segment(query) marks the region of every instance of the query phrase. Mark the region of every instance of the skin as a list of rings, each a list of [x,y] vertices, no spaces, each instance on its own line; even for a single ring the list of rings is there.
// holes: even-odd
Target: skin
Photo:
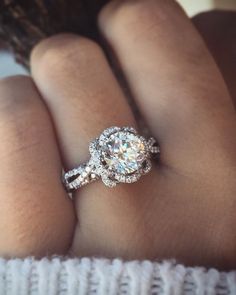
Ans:
[[[125,259],[158,259],[173,258],[188,265],[201,265],[229,269],[236,267],[236,234],[235,230],[236,194],[236,116],[233,102],[235,98],[232,78],[228,71],[235,72],[235,64],[226,61],[224,53],[213,46],[215,36],[219,38],[233,58],[230,39],[224,40],[225,35],[217,36],[208,31],[209,27],[203,16],[194,19],[195,27],[176,3],[169,0],[130,0],[110,2],[100,13],[99,26],[106,45],[107,52],[121,69],[133,98],[152,133],[159,141],[161,149],[161,163],[153,168],[152,172],[133,185],[120,185],[113,189],[108,189],[99,181],[81,189],[74,195],[74,202],[69,200],[60,181],[61,165],[68,169],[88,160],[88,142],[110,126],[136,126],[134,115],[101,47],[92,41],[83,37],[66,34],[55,36],[43,41],[34,48],[31,57],[32,78],[18,76],[0,81],[0,132],[1,138],[0,153],[1,157],[0,186],[0,254],[7,257],[69,253],[78,256],[90,256],[121,257]]]

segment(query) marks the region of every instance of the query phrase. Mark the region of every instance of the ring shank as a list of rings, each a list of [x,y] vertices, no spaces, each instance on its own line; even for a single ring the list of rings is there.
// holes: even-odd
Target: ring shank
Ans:
[[[94,171],[93,167],[90,162],[80,165],[76,168],[67,172],[68,173],[64,173],[63,180],[65,186],[68,192],[72,192],[78,189],[83,186],[95,181],[95,180],[99,179],[99,177]]]

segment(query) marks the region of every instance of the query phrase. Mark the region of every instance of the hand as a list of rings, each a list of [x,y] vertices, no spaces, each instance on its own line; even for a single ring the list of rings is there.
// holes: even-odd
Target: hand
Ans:
[[[184,263],[230,268],[236,266],[236,234],[235,230],[236,218],[236,116],[232,98],[221,74],[206,46],[191,22],[174,1],[130,0],[112,2],[101,12],[99,21],[100,29],[109,47],[110,58],[117,62],[122,70],[133,97],[154,136],[158,139],[161,149],[161,163],[137,183],[130,185],[120,185],[113,189],[106,188],[100,180],[79,190],[74,196],[74,204],[70,201],[61,183],[61,166],[70,169],[87,160],[89,142],[109,126],[136,126],[134,116],[101,48],[95,43],[85,38],[66,34],[53,37],[42,42],[34,49],[31,58],[32,78],[16,77],[5,79],[0,82],[0,153],[1,157],[0,188],[1,195],[0,214],[0,254],[8,257],[13,256],[42,255],[71,253],[78,256],[92,255],[110,257],[122,257],[126,259],[152,259],[175,258]]]

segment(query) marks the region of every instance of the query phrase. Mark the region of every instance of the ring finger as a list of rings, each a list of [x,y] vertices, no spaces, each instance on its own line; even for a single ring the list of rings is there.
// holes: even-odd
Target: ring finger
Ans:
[[[44,41],[35,48],[32,55],[32,73],[37,85],[49,108],[55,124],[62,154],[64,158],[64,165],[69,169],[88,160],[88,143],[97,136],[106,128],[112,126],[135,126],[135,121],[130,108],[111,70],[101,49],[93,42],[84,38],[71,35],[60,35]],[[76,194],[76,204],[79,222],[75,235],[73,249],[74,253],[81,255],[103,254],[110,255],[127,255],[125,243],[130,243],[130,238],[137,227],[131,220],[135,220],[134,216],[139,216],[143,214],[136,214],[137,210],[143,210],[143,206],[138,206],[140,187],[146,187],[148,182],[144,180],[132,186],[121,185],[111,190],[106,188],[99,182],[90,185]],[[123,232],[125,226],[127,235],[118,235]],[[117,237],[122,237],[122,241],[117,242]],[[146,178],[153,179],[151,174]],[[146,188],[147,195],[150,192]],[[96,240],[96,250],[94,245]]]

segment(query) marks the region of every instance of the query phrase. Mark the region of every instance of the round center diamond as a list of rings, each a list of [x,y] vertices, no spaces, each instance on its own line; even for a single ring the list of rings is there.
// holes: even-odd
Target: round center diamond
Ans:
[[[106,144],[104,151],[104,159],[108,166],[110,168],[116,172],[125,175],[132,173],[136,171],[141,167],[143,162],[145,159],[145,147],[141,139],[136,135],[131,133],[120,131],[110,136],[110,138]]]

